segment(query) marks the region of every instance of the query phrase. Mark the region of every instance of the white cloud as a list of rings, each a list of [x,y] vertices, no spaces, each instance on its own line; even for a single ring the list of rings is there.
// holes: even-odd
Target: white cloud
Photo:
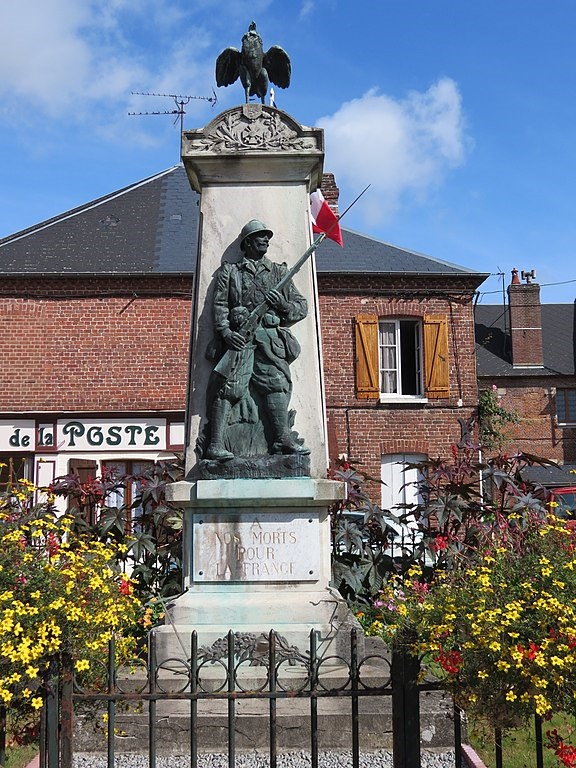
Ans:
[[[327,148],[326,169],[335,173],[337,181],[359,191],[369,183],[373,186],[362,207],[366,224],[373,225],[388,222],[406,199],[422,200],[428,191],[442,181],[448,170],[464,162],[469,141],[466,136],[460,93],[455,81],[444,77],[424,92],[410,92],[403,100],[396,100],[373,89],[357,99],[344,103],[335,114],[322,118],[316,123],[325,129]]]
[[[89,48],[79,35],[78,30],[90,22],[89,5],[68,0],[54,0],[48,4],[38,0],[31,0],[24,3],[7,3],[0,5],[0,26],[3,30],[3,43],[0,49],[0,91],[3,97],[30,99],[31,105],[56,109],[69,99],[67,94],[77,94],[88,76],[91,57]]]
[[[104,4],[97,0],[26,0],[21,3],[0,3],[0,27],[4,32],[0,55],[0,114],[14,122],[27,115],[37,121],[41,115],[52,119],[58,116],[69,121],[86,119],[107,121],[124,109],[131,90],[156,90],[160,84],[170,92],[203,92],[214,78],[202,61],[209,36],[200,32],[186,4],[176,4],[171,0],[109,0]],[[200,76],[206,80],[205,84],[194,81]]]

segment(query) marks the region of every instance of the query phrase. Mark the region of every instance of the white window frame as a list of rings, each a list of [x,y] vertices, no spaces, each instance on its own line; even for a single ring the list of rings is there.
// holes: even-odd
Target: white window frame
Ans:
[[[424,394],[423,359],[423,336],[422,321],[418,319],[406,318],[396,318],[380,317],[379,322],[379,363],[380,397],[381,402],[390,402],[395,400],[401,402],[409,400],[423,402],[428,401]],[[402,367],[403,363],[402,346],[402,324],[408,324],[413,327],[415,334],[415,358],[413,362],[415,370],[415,377],[414,381],[416,393],[412,394],[406,394],[402,392]],[[386,393],[384,385],[385,375],[390,372],[396,373],[396,391]],[[386,367],[384,350],[388,348],[394,349],[395,367]],[[389,344],[384,334],[390,331],[385,330],[385,326],[393,326],[393,344]]]

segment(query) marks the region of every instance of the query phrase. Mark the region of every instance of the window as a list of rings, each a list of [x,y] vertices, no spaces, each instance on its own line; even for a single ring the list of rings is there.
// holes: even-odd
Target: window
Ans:
[[[408,467],[408,465],[415,464],[426,460],[426,456],[422,454],[389,454],[381,457],[381,465],[382,495],[381,506],[399,517],[406,511],[409,505],[422,503],[422,498],[419,492],[418,484],[423,478],[422,472],[416,467]],[[412,517],[405,522],[393,526],[389,523],[394,532],[389,551],[392,557],[399,557],[403,550],[409,550],[421,540],[422,534],[415,519]]]
[[[356,353],[356,394],[359,399],[427,398],[433,399],[449,397],[449,373],[447,317],[438,315],[425,315],[421,320],[381,317],[365,314],[355,317]]]
[[[559,424],[576,424],[576,389],[557,389],[556,394],[556,410],[557,420]]]
[[[30,462],[27,457],[8,455],[0,455],[0,491],[6,491],[20,479],[30,479]]]
[[[12,493],[12,487],[22,479],[31,480],[31,461],[29,457],[12,455],[0,455],[0,493],[6,493],[10,500],[10,504],[22,509],[22,504]]]
[[[382,497],[382,508],[391,510],[400,515],[406,505],[421,503],[421,499],[418,489],[418,484],[423,478],[422,474],[417,468],[411,467],[408,470],[407,465],[414,464],[425,461],[427,457],[423,454],[391,454],[382,456],[381,463]]]
[[[380,394],[387,395],[422,396],[421,333],[420,321],[410,320],[380,320],[379,325],[379,354],[380,376]]]
[[[102,466],[103,474],[108,474],[114,480],[120,480],[127,475],[133,476],[132,481],[124,484],[107,495],[106,506],[121,508],[124,504],[129,508],[137,499],[141,492],[142,484],[141,476],[154,465],[149,461],[105,461]],[[131,508],[131,528],[138,527],[138,520],[143,514],[143,508],[141,504]]]

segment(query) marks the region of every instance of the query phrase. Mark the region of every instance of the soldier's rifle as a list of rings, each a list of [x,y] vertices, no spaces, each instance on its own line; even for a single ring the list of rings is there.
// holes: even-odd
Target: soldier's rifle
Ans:
[[[272,290],[280,292],[299,271],[311,255],[367,190],[370,186],[369,184],[352,202],[328,229],[320,234],[281,279]],[[245,343],[250,342],[254,336],[263,316],[272,306],[265,298],[251,312],[238,331],[243,337]],[[242,351],[228,348],[220,360],[215,366],[214,371],[227,380],[230,378],[237,364],[239,353]]]

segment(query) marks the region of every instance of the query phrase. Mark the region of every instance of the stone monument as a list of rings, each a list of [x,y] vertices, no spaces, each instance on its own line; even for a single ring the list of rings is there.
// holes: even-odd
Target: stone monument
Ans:
[[[193,629],[197,630],[200,646],[209,646],[231,630],[242,633],[267,633],[273,629],[295,647],[306,650],[311,629],[319,631],[321,653],[333,645],[340,628],[353,620],[342,600],[330,587],[330,505],[344,496],[343,484],[326,479],[328,463],[314,255],[304,256],[313,242],[308,196],[321,184],[323,165],[323,131],[302,126],[286,113],[262,104],[248,103],[225,111],[203,129],[183,132],[182,157],[190,183],[200,195],[200,230],[192,327],[186,448],[186,480],[171,486],[171,500],[185,509],[184,548],[184,593],[169,606],[168,622],[157,631],[163,655],[182,655]]]

